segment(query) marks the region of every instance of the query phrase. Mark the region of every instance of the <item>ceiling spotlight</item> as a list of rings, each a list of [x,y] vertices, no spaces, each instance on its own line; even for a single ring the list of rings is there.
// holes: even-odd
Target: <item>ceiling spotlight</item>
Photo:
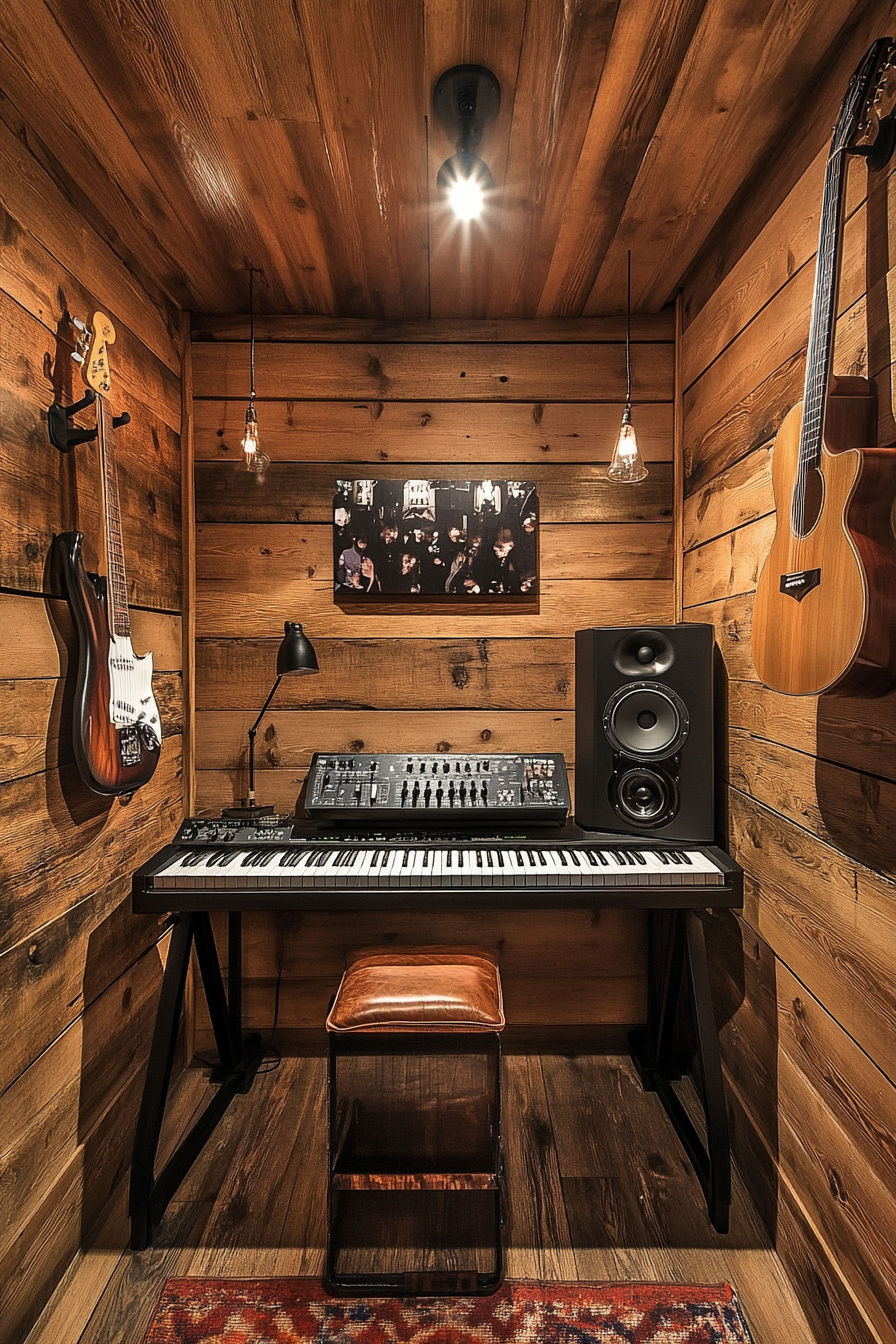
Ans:
[[[448,70],[438,80],[433,91],[433,108],[437,118],[448,135],[455,141],[457,152],[442,164],[437,177],[437,186],[446,196],[457,217],[463,221],[480,217],[487,193],[494,190],[494,181],[486,164],[475,152],[481,140],[484,126],[496,118],[500,105],[500,85],[493,73],[484,67],[476,65],[459,65]]]

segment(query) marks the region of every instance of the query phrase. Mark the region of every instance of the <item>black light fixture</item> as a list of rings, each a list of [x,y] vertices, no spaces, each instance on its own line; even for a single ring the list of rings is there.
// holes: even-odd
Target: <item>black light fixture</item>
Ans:
[[[254,290],[253,281],[255,268],[249,266],[250,360],[250,394],[244,424],[244,432],[241,444],[244,454],[244,465],[246,470],[258,474],[262,474],[270,462],[269,457],[259,450],[257,414],[255,407],[255,340],[254,317]]]
[[[433,108],[436,116],[448,135],[455,141],[457,152],[442,164],[437,177],[437,186],[446,196],[457,217],[462,220],[476,219],[482,212],[486,194],[494,189],[494,182],[488,166],[474,151],[479,147],[484,126],[495,119],[500,107],[500,85],[494,73],[480,65],[465,64],[452,67],[439,78],[433,90]]]
[[[626,400],[619,433],[607,474],[609,479],[619,483],[637,483],[646,478],[649,473],[639,451],[635,431],[631,421],[632,380],[631,375],[631,251],[627,255],[626,357]]]
[[[244,805],[230,807],[222,810],[222,817],[237,820],[252,820],[274,816],[273,805],[258,805],[255,799],[255,740],[258,728],[284,676],[318,673],[319,669],[316,653],[301,624],[294,622],[285,622],[283,639],[278,650],[276,665],[276,680],[260,712],[248,732],[249,751],[248,756],[248,796]]]

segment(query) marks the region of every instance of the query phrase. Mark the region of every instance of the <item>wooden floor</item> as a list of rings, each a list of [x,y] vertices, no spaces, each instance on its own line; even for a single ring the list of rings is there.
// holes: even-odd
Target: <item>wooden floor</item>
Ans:
[[[564,1055],[508,1055],[504,1061],[504,1124],[509,1213],[507,1238],[507,1277],[570,1280],[634,1279],[732,1283],[759,1344],[816,1344],[775,1253],[736,1175],[731,1232],[723,1238],[710,1229],[695,1180],[656,1097],[643,1093],[627,1059],[616,1056]],[[142,1337],[166,1278],[181,1275],[240,1276],[320,1275],[325,1241],[325,1062],[321,1058],[285,1059],[278,1069],[259,1077],[250,1093],[234,1102],[167,1212],[152,1248],[141,1253],[117,1250],[127,1236],[123,1188],[96,1245],[73,1263],[26,1344],[133,1344]],[[194,1068],[180,1079],[168,1114],[171,1127],[186,1120],[206,1097],[204,1072]]]

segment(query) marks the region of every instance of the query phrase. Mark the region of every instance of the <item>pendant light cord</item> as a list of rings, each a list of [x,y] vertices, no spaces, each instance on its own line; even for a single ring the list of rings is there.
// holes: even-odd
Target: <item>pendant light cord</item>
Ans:
[[[249,296],[250,318],[250,406],[254,406],[255,394],[255,343],[254,320],[254,267],[249,267]]]
[[[632,386],[630,350],[631,340],[631,250],[627,254],[627,278],[626,339],[626,405],[630,407]]]

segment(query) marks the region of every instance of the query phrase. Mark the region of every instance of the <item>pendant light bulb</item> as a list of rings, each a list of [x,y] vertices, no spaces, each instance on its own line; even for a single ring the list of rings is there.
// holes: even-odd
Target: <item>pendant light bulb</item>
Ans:
[[[631,421],[632,408],[631,403],[632,380],[631,375],[631,254],[629,250],[627,260],[626,354],[626,400],[619,433],[607,475],[613,482],[633,484],[642,481],[649,474],[638,447],[636,434]]]
[[[250,395],[246,413],[241,447],[244,453],[244,467],[249,473],[262,474],[270,463],[270,458],[259,450],[257,414],[255,408],[255,343],[254,320],[254,268],[250,267],[249,272],[250,342]]]
[[[244,467],[248,472],[257,473],[262,473],[270,463],[269,457],[259,450],[257,417],[253,402],[247,407],[243,438],[241,442],[241,447],[244,453]]]
[[[608,478],[619,483],[636,483],[646,478],[648,472],[640,453],[634,428],[631,422],[631,406],[626,404],[619,433],[608,472]]]

